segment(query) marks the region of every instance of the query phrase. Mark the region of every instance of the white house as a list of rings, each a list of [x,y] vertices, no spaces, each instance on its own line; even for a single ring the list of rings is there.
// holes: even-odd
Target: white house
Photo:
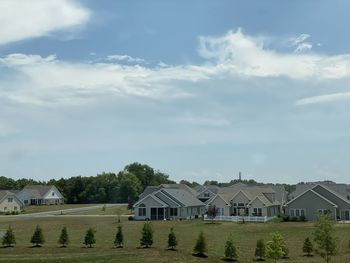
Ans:
[[[64,202],[64,197],[54,185],[28,185],[23,188],[23,190],[18,193],[18,196],[22,201],[25,205],[42,205],[63,204]]]

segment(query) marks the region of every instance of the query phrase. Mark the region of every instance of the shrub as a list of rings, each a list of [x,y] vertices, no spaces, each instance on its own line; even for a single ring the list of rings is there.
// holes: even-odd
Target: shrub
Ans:
[[[10,225],[6,232],[4,236],[3,237],[2,241],[2,245],[6,247],[13,247],[16,242],[14,233],[11,227]]]
[[[282,258],[286,256],[285,252],[286,250],[286,246],[283,237],[280,233],[277,232],[272,234],[272,241],[268,241],[266,247],[266,257],[272,259],[276,262],[277,260]]]
[[[142,236],[140,240],[140,245],[145,248],[149,248],[153,243],[153,230],[152,226],[150,222],[145,222],[142,231]]]
[[[133,221],[134,220],[134,216],[129,216],[128,219],[129,221]]]
[[[117,248],[122,248],[124,243],[124,239],[122,230],[122,226],[119,225],[118,228],[117,232],[115,237],[114,244]]]
[[[84,244],[89,247],[92,248],[92,245],[96,243],[95,234],[95,230],[94,230],[91,228],[89,228],[86,233],[84,240]]]
[[[309,238],[310,237],[307,237],[304,242],[303,244],[303,248],[302,249],[305,254],[306,252],[306,255],[310,257],[311,256],[312,256],[313,249],[313,245]]]
[[[44,237],[43,232],[39,225],[37,225],[30,242],[32,243],[34,247],[40,247],[43,243],[44,245],[45,240]]]
[[[203,233],[202,230],[199,234],[199,235],[194,248],[195,255],[201,257],[207,257],[205,253],[206,251],[207,253],[207,247],[205,238]]]
[[[299,219],[300,221],[305,222],[306,221],[306,217],[304,216],[300,216]]]
[[[63,227],[61,231],[60,237],[59,238],[58,243],[61,244],[62,247],[66,247],[69,243],[69,239],[68,232],[66,227]]]
[[[168,249],[175,250],[176,250],[176,247],[178,243],[176,237],[175,233],[174,232],[172,227],[170,230],[170,233],[168,235]]]
[[[237,260],[238,256],[237,248],[235,246],[231,234],[226,242],[225,247],[225,258],[231,261],[236,260]]]
[[[258,262],[259,261],[263,261],[265,256],[266,252],[265,244],[263,239],[258,239],[260,240],[257,240],[255,252],[255,256]]]

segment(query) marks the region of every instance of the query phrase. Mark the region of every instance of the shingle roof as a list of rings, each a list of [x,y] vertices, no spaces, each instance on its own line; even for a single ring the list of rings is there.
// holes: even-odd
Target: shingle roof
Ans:
[[[336,193],[340,195],[345,199],[347,199],[350,194],[350,186],[346,184],[340,184],[324,182],[317,183],[312,182],[314,183],[297,184],[296,186],[296,190],[290,194],[290,198],[288,199],[294,198],[298,196],[307,190],[310,189],[314,188],[317,185],[321,185],[326,187]]]
[[[177,189],[165,188],[160,190],[163,192],[164,192],[168,193],[171,196],[177,200],[182,204],[187,207],[196,206],[204,206],[205,204],[196,198],[194,195],[183,189]]]
[[[11,194],[12,194],[10,191],[6,190],[0,190],[0,200],[4,198],[6,195]]]
[[[52,185],[28,185],[24,187],[22,191],[28,192],[35,198],[42,198],[52,187]]]
[[[154,186],[147,186],[144,191],[144,192],[140,194],[139,199],[141,199],[150,194],[161,189],[182,189],[192,194],[192,195],[196,195],[197,193],[195,190],[184,184],[160,184],[162,185]]]

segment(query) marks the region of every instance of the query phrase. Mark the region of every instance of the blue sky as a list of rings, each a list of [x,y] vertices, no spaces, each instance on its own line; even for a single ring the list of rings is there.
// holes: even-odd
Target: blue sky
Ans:
[[[138,161],[169,173],[172,179],[203,182],[207,180],[228,181],[238,177],[238,172],[242,170],[243,178],[252,178],[258,181],[295,183],[300,181],[329,180],[349,183],[350,109],[350,39],[347,33],[349,2],[345,1],[146,1],[104,1],[34,0],[29,3],[17,0],[0,0],[0,175],[16,178],[27,177],[42,180],[79,175],[94,175],[103,171],[117,172],[130,162]]]

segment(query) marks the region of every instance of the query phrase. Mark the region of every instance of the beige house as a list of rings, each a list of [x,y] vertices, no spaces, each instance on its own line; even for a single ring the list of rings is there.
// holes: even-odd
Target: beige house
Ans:
[[[15,211],[20,211],[23,209],[24,205],[24,203],[20,200],[16,194],[10,191],[6,190],[0,190],[0,212],[3,213]]]
[[[206,203],[208,209],[211,206],[215,206],[218,212],[217,215],[220,216],[232,217],[236,216],[253,217],[262,217],[271,218],[278,215],[281,211],[283,200],[279,200],[282,195],[277,193],[271,186],[248,186],[240,183],[228,187],[220,188],[217,194],[208,201]]]

